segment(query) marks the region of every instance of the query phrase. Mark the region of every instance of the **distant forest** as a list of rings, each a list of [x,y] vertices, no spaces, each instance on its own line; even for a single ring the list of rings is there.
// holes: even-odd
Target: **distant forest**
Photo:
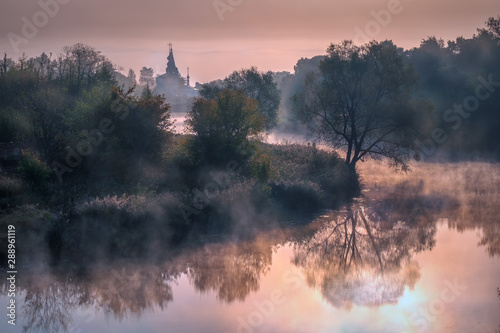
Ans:
[[[487,19],[486,28],[480,28],[472,38],[459,37],[454,41],[446,42],[436,37],[428,37],[421,42],[420,46],[409,50],[398,49],[405,62],[412,66],[417,75],[416,86],[412,93],[414,97],[430,101],[432,105],[432,113],[421,112],[421,120],[424,124],[418,136],[419,149],[421,157],[429,159],[437,156],[452,159],[485,158],[500,159],[500,17]],[[303,91],[307,75],[317,69],[326,56],[318,56],[311,59],[301,59],[296,63],[294,75],[280,75],[279,87],[282,92],[282,126],[291,130],[298,128],[297,115],[293,113],[293,96]],[[441,135],[440,128],[447,140],[434,140]]]
[[[435,37],[429,37],[421,42],[421,46],[408,50],[398,49],[404,60],[414,68],[418,78],[417,87],[412,93],[415,97],[431,101],[433,106],[432,113],[421,112],[426,125],[418,136],[422,158],[437,154],[453,158],[478,156],[500,158],[500,117],[499,113],[500,97],[500,18],[488,18],[485,28],[479,28],[472,38],[459,37],[454,41],[447,42]],[[136,74],[130,69],[128,77],[120,74],[109,60],[93,47],[79,44],[63,48],[57,56],[42,53],[39,57],[11,59],[6,52],[0,64],[0,142],[22,142],[36,148],[37,152],[45,161],[56,160],[57,151],[72,141],[71,137],[79,127],[85,126],[83,115],[94,97],[104,90],[131,89],[136,83]],[[307,75],[316,70],[325,56],[318,56],[311,59],[299,59],[292,74],[286,72],[272,73],[281,95],[280,113],[267,116],[273,126],[278,124],[278,129],[292,131],[300,128],[300,119],[293,111],[293,96],[303,91]],[[139,85],[131,95],[138,96],[147,84],[153,90],[154,81],[152,70],[144,67],[139,78]],[[203,86],[220,85],[223,80],[217,80]],[[76,119],[69,110],[75,111]],[[444,135],[436,132],[442,129]]]

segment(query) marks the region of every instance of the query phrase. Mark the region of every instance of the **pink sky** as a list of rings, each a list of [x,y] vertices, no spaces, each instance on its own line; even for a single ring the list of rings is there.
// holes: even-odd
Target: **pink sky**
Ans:
[[[369,37],[377,40],[392,39],[397,45],[407,48],[418,46],[421,40],[432,35],[448,40],[460,36],[471,37],[478,27],[483,27],[487,17],[500,15],[500,0],[467,0],[463,1],[447,0],[336,0],[170,0],[166,1],[100,0],[2,0],[0,7],[0,52],[7,52],[10,57],[18,58],[24,52],[29,56],[39,55],[42,51],[57,53],[63,46],[81,42],[94,46],[125,71],[132,67],[137,73],[142,66],[152,67],[156,73],[164,73],[169,42],[173,43],[176,62],[182,75],[186,76],[186,68],[190,66],[191,82],[204,82],[224,77],[235,69],[257,66],[260,70],[293,71],[293,67],[298,59],[324,53],[328,45],[346,39],[356,39],[356,29],[367,32]],[[8,38],[14,35],[24,38],[22,30],[26,20],[34,24],[38,18],[38,31],[14,47]],[[51,4],[46,7],[52,16],[41,14],[42,4]],[[379,13],[381,23],[377,22],[373,13]]]

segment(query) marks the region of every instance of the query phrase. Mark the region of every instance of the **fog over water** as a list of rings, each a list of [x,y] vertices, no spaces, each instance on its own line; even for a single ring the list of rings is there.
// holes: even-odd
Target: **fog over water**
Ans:
[[[161,332],[258,333],[376,333],[479,332],[500,333],[500,28],[499,1],[406,0],[338,1],[193,0],[157,2],[74,0],[42,0],[2,2],[0,14],[0,266],[5,274],[0,282],[1,332],[32,333]]]
[[[11,332],[62,332],[77,328],[84,332],[107,331],[134,332],[145,330],[149,332],[215,332],[239,332],[252,329],[256,331],[288,332],[293,329],[303,332],[341,331],[346,327],[365,332],[441,332],[452,326],[454,332],[495,331],[500,324],[497,316],[500,306],[496,291],[500,274],[500,226],[498,222],[500,187],[500,166],[488,163],[414,164],[412,174],[378,173],[385,165],[366,163],[360,168],[365,181],[364,195],[340,210],[325,212],[306,225],[282,225],[245,241],[214,239],[203,245],[194,243],[181,251],[168,253],[162,259],[154,252],[142,259],[116,262],[86,261],[84,271],[69,263],[53,270],[48,263],[30,263],[19,268],[18,293],[18,324]],[[0,305],[6,306],[7,297],[1,296]],[[490,175],[488,181],[482,176],[486,173]]]

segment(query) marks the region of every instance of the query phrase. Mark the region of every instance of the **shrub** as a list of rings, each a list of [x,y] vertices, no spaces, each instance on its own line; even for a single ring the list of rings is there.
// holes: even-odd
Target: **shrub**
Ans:
[[[28,134],[28,129],[24,120],[19,113],[19,112],[11,108],[6,108],[0,111],[0,142],[10,142],[17,141]]]
[[[18,170],[23,180],[30,185],[35,189],[40,189],[44,187],[46,181],[49,177],[52,172],[52,170],[45,162],[41,161],[38,157],[31,153],[23,150],[22,155],[22,159],[19,164]]]
[[[78,260],[90,260],[107,255],[111,258],[116,257],[138,257],[147,255],[151,250],[170,245],[172,234],[172,226],[171,215],[178,211],[178,203],[171,193],[151,193],[147,195],[138,195],[106,196],[102,198],[87,199],[75,204],[75,213],[61,235],[62,242],[64,246],[64,254],[71,256],[80,256],[80,253],[84,253],[86,257],[79,257]]]
[[[293,213],[308,214],[315,212],[322,206],[322,192],[320,188],[317,184],[310,182],[283,182],[271,184],[271,195],[282,208]]]
[[[1,214],[2,209],[16,206],[20,202],[24,199],[22,195],[24,190],[23,182],[19,179],[0,176],[0,210]]]
[[[326,205],[332,207],[337,205],[343,201],[349,199],[356,190],[357,184],[353,182],[349,175],[349,171],[344,163],[335,153],[317,149],[314,144],[306,146],[297,144],[284,144],[282,145],[271,145],[270,148],[276,167],[277,180],[284,182],[295,182],[299,180],[316,184],[321,191],[321,195]]]
[[[18,195],[22,193],[23,191],[23,186],[22,182],[18,179],[1,176],[0,177],[0,197],[10,197],[14,195]]]
[[[251,171],[253,177],[258,181],[263,183],[271,179],[275,178],[275,172],[272,166],[272,157],[267,150],[258,149],[252,157],[250,161]]]
[[[0,218],[0,230],[7,230],[8,226],[12,224],[15,228],[16,238],[16,247],[17,259],[27,265],[28,260],[36,261],[43,258],[47,253],[47,249],[46,237],[50,229],[55,225],[58,220],[58,215],[52,213],[46,210],[39,209],[34,205],[26,205],[18,208],[10,214]],[[2,249],[7,249],[7,237],[0,239],[0,245]],[[0,261],[6,263],[6,251],[0,251]]]
[[[217,94],[215,99],[198,98],[194,101],[192,109],[188,114],[186,120],[187,129],[194,134],[190,148],[191,152],[198,164],[204,164],[220,166],[232,160],[239,162],[247,162],[255,150],[255,146],[251,141],[265,130],[265,118],[259,114],[257,100],[249,99],[241,90],[231,90],[227,89]]]

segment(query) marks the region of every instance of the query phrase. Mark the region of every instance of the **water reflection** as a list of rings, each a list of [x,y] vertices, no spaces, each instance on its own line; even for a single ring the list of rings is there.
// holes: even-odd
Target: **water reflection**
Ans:
[[[93,302],[97,310],[112,315],[115,319],[122,320],[130,314],[140,317],[146,310],[163,309],[173,300],[173,295],[171,283],[180,274],[177,272],[171,272],[154,266],[138,267],[130,266],[119,269],[107,270],[102,269],[88,281],[88,285],[86,289],[86,293]]]
[[[431,223],[416,227],[410,227],[407,223],[399,221],[391,225],[380,216],[360,205],[354,205],[342,214],[325,218],[330,219],[310,240],[296,244],[293,262],[303,270],[309,286],[319,289],[324,298],[333,306],[349,308],[355,305],[378,305],[395,302],[403,293],[406,286],[412,289],[420,277],[420,266],[412,258],[416,252],[433,248],[436,226]]]
[[[420,253],[436,248],[437,220],[447,221],[448,226],[461,232],[474,228],[479,234],[478,246],[485,248],[491,257],[500,255],[500,225],[498,221],[498,183],[494,183],[495,191],[475,191],[471,188],[452,196],[429,189],[427,184],[421,181],[413,182],[404,181],[395,185],[389,193],[373,188],[361,199],[341,211],[327,213],[306,226],[286,228],[243,242],[220,241],[209,244],[192,244],[185,248],[156,257],[166,258],[159,262],[149,263],[144,259],[140,262],[101,262],[85,263],[85,267],[75,267],[68,263],[54,268],[45,267],[45,272],[24,270],[22,276],[18,281],[19,321],[24,323],[23,332],[53,332],[72,331],[76,313],[83,311],[89,315],[103,314],[115,323],[166,311],[184,296],[177,288],[178,281],[187,281],[190,289],[217,300],[222,304],[234,307],[247,302],[250,315],[255,309],[252,296],[258,294],[267,275],[277,265],[283,267],[292,264],[303,273],[307,286],[303,292],[319,292],[330,308],[349,310],[356,306],[372,308],[395,304],[404,297],[407,290],[423,288],[418,283],[426,278],[424,273],[439,269],[433,266],[430,270],[424,270],[425,261]],[[290,255],[284,262],[272,262],[278,248],[285,248]],[[6,295],[6,281],[2,285],[2,294]],[[260,304],[268,298],[267,294],[259,299]],[[468,182],[477,184],[478,180],[473,177]],[[271,288],[280,289],[280,285],[274,283]],[[451,272],[448,278],[453,280],[455,272]],[[434,296],[430,296],[428,302],[432,302]],[[496,291],[497,283],[492,290]]]
[[[416,164],[412,173],[405,175],[397,175],[386,172],[386,166],[372,163],[365,163],[360,166],[367,169],[363,172],[365,182],[370,190],[367,195],[373,202],[373,206],[379,207],[383,211],[390,211],[394,214],[405,215],[406,220],[416,213],[421,216],[430,216],[435,220],[440,218],[447,222],[450,228],[462,232],[469,230],[478,230],[482,236],[477,246],[484,247],[491,257],[500,255],[500,205],[500,168],[498,163],[474,162],[463,162],[461,163],[438,163]],[[408,206],[413,206],[412,210],[408,210]]]
[[[89,315],[94,315],[95,312],[100,311],[120,321],[131,315],[139,317],[147,310],[163,309],[174,299],[171,284],[179,274],[178,272],[163,271],[160,267],[154,266],[143,267],[123,266],[119,268],[94,267],[94,272],[84,277],[79,277],[72,274],[31,274],[19,281],[18,288],[24,296],[24,302],[21,317],[25,323],[23,327],[23,332],[67,332],[73,323],[73,317],[75,312],[90,308]]]
[[[269,271],[272,261],[272,244],[257,241],[255,242],[238,245],[232,244],[228,246],[216,245],[208,246],[201,251],[189,257],[189,263],[188,276],[190,281],[198,291],[203,292],[214,291],[218,299],[225,302],[230,303],[236,300],[240,301],[244,301],[247,295],[258,290],[260,278]]]
[[[498,205],[500,201],[500,177],[484,177],[484,170],[479,170],[471,169],[466,172],[464,178],[463,183],[464,191],[462,195],[462,202],[456,218],[449,220],[449,226],[461,232],[471,229],[479,229],[481,236],[478,246],[484,246],[491,257],[500,255],[500,221],[499,217],[500,209]]]
[[[25,291],[24,303],[22,309],[22,316],[25,323],[23,327],[23,332],[30,332],[34,331],[41,332],[51,332],[68,331],[69,326],[72,322],[73,311],[80,305],[88,305],[90,301],[82,287],[82,285],[70,279],[62,279],[59,281],[54,281],[50,278],[46,276],[40,276],[35,278],[34,276],[28,276],[28,279],[23,282],[20,289]]]
[[[243,244],[211,244],[197,250],[188,251],[161,264],[117,263],[111,266],[100,263],[89,263],[86,269],[66,267],[57,269],[65,272],[31,272],[18,282],[18,289],[25,300],[20,317],[25,323],[22,332],[71,332],[75,312],[90,308],[90,315],[100,312],[120,322],[133,316],[139,318],[147,311],[160,311],[166,309],[168,304],[174,300],[172,285],[184,274],[199,293],[214,293],[221,302],[244,301],[249,294],[258,290],[260,278],[268,272],[272,262],[273,243],[259,239]],[[6,283],[2,289],[6,290]]]
[[[221,243],[207,244],[200,248],[183,251],[162,264],[118,264],[112,266],[96,263],[88,265],[85,270],[75,269],[71,275],[67,272],[29,276],[18,287],[25,292],[22,318],[26,321],[24,332],[36,331],[51,332],[67,331],[72,322],[72,313],[81,308],[90,308],[120,322],[132,316],[140,317],[147,311],[162,311],[174,298],[173,285],[183,274],[198,292],[214,294],[220,302],[229,303],[236,301],[243,302],[249,295],[258,291],[260,281],[272,267],[273,252],[281,243],[294,249],[293,263],[304,271],[309,286],[320,290],[324,298],[335,307],[349,308],[355,305],[379,305],[396,302],[407,287],[412,288],[419,279],[421,274],[419,264],[413,258],[415,253],[433,248],[436,229],[435,224],[419,219],[418,225],[412,225],[413,221],[393,221],[398,215],[388,213],[384,216],[360,203],[356,203],[344,211],[331,213],[316,220],[312,225],[321,226],[307,236],[305,231],[290,233],[281,230],[276,237],[261,237],[242,243]]]

